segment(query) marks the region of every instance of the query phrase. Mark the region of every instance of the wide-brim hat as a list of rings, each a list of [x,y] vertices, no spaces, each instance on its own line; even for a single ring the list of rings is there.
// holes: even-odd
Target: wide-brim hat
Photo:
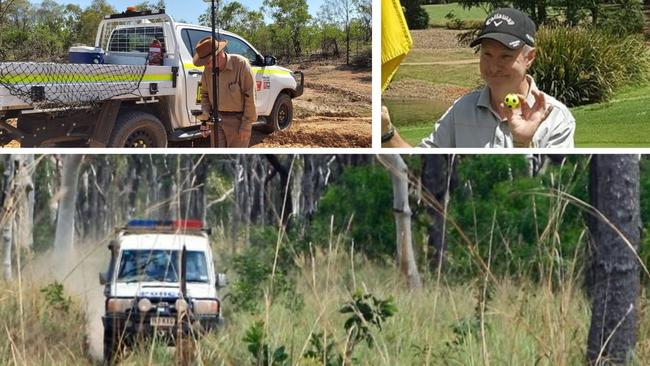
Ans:
[[[212,37],[208,36],[198,42],[195,51],[193,58],[193,64],[198,67],[207,65],[207,64],[213,55],[213,43],[215,51],[214,55],[218,54],[224,50],[228,42],[225,40],[217,40]]]
[[[532,47],[535,47],[535,38],[536,28],[535,24],[530,18],[520,11],[512,8],[498,9],[488,16],[477,38],[470,43],[470,47],[474,47],[478,45],[485,39],[494,39],[510,49],[518,49],[522,47],[526,44]]]

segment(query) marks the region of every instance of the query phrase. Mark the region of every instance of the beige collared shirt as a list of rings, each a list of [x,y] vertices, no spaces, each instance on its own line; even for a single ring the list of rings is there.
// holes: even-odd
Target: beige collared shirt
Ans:
[[[219,112],[242,112],[243,116],[241,129],[250,128],[253,122],[257,121],[257,113],[255,103],[255,78],[248,60],[240,55],[226,54],[227,58],[225,69],[220,71],[219,76]],[[213,100],[212,81],[210,68],[206,67],[203,73],[201,83],[201,91],[202,109],[203,113],[208,114],[212,111],[211,100]]]
[[[514,147],[513,139],[507,120],[502,120],[492,107],[490,101],[490,90],[487,86],[465,95],[457,100],[453,104],[438,121],[433,132],[419,143],[416,147],[433,147],[448,148],[452,147],[471,148],[483,148]],[[540,126],[533,137],[533,147],[540,148],[574,148],[575,120],[568,108],[556,99],[544,93],[547,106],[552,106],[553,109],[547,118]],[[532,90],[538,90],[532,77],[527,75],[530,86],[526,99],[531,107],[535,101]]]

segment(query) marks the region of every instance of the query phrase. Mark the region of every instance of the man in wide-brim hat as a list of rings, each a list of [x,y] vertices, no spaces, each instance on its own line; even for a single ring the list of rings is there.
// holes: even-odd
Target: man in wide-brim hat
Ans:
[[[216,40],[212,37],[206,37],[197,44],[193,60],[194,65],[198,67],[204,66],[205,70],[202,75],[201,86],[201,94],[202,114],[199,119],[206,121],[211,114],[214,99],[211,72],[213,65],[213,46],[215,51],[219,76],[218,84],[219,90],[218,108],[221,121],[217,123],[218,133],[218,147],[249,147],[252,125],[257,119],[257,113],[255,105],[255,78],[248,60],[240,55],[228,54],[225,50],[228,42],[224,40]]]

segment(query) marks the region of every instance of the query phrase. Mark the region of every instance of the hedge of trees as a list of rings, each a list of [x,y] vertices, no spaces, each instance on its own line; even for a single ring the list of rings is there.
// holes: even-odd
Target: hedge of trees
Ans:
[[[309,58],[345,58],[346,62],[370,66],[372,0],[328,0],[321,7],[316,17],[311,17],[306,0],[266,0],[260,9],[249,9],[237,1],[222,2],[218,18],[221,28],[240,34],[252,43],[261,53],[273,55],[284,61],[299,61]],[[104,15],[118,13],[124,9],[114,9],[108,0],[94,0],[86,9],[74,4],[61,5],[53,0],[45,0],[38,4],[33,4],[27,0],[1,0],[0,5],[0,60],[65,61],[69,47],[75,44],[93,45],[98,25]],[[145,1],[137,5],[138,10],[165,8],[165,0],[154,2]],[[209,4],[199,20],[199,24],[208,25],[210,18]],[[265,15],[271,19],[272,23],[266,24]]]

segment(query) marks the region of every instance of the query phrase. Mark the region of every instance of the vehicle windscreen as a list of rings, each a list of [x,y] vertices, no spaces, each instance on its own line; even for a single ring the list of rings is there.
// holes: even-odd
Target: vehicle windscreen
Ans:
[[[124,250],[122,253],[119,268],[117,282],[178,282],[180,278],[180,251],[166,250]],[[194,282],[207,283],[209,280],[205,255],[203,252],[191,251],[187,251],[186,256],[186,278],[187,282]]]

